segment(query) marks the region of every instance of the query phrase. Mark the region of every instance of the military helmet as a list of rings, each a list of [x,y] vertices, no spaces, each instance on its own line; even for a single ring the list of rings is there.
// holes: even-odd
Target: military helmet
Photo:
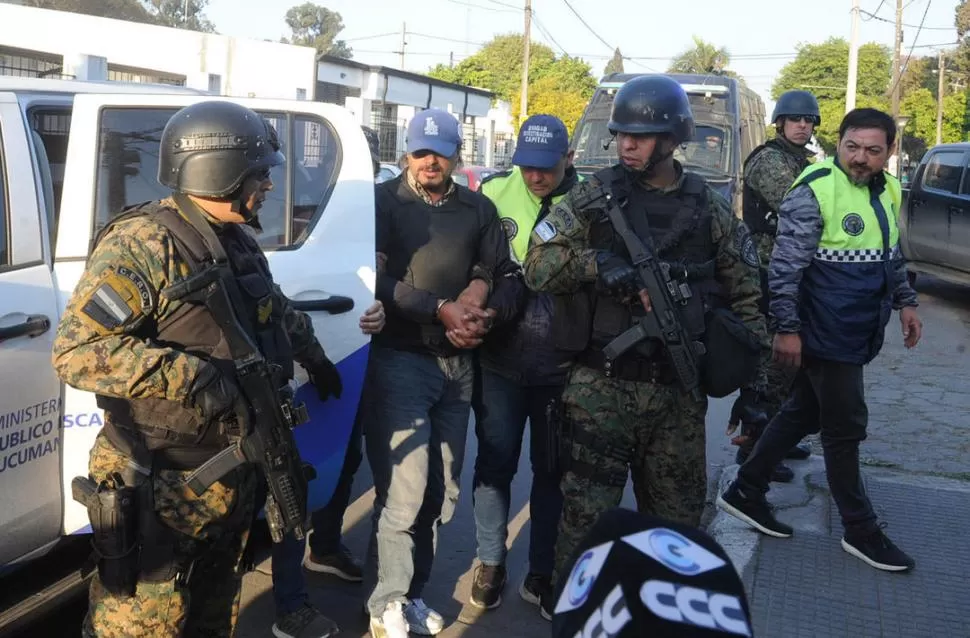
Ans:
[[[265,118],[246,107],[228,101],[202,101],[181,109],[171,117],[161,135],[158,179],[160,183],[178,192],[205,197],[228,198],[238,191],[248,176],[284,163],[284,158],[276,131]]]
[[[695,129],[694,119],[687,95],[682,86],[674,79],[664,75],[642,75],[627,81],[616,93],[608,126],[610,133],[649,134],[670,133],[677,143],[689,141],[693,138]]]
[[[785,116],[814,116],[816,125],[820,124],[821,120],[818,102],[815,97],[811,92],[803,90],[790,90],[779,96],[772,114],[771,121],[776,123],[779,118]]]

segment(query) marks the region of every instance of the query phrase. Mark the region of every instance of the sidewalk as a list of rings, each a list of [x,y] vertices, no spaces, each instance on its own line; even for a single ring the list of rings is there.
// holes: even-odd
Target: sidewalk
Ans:
[[[793,483],[786,485],[773,484],[768,498],[776,507],[778,518],[796,528],[791,539],[775,539],[761,535],[720,510],[710,525],[711,534],[723,545],[742,576],[751,606],[754,635],[760,638],[834,637],[970,637],[967,615],[970,610],[970,551],[966,531],[970,525],[970,484],[956,480],[912,475],[867,467],[865,474],[869,493],[880,520],[888,524],[887,534],[917,561],[915,571],[897,575],[875,570],[841,550],[842,526],[828,489],[821,457],[815,455],[807,461],[790,463],[797,475]],[[736,473],[737,465],[726,469],[721,480],[722,490]]]

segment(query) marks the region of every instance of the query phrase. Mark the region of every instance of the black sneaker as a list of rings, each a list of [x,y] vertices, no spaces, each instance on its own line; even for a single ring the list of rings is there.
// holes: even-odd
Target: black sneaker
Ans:
[[[811,455],[811,448],[809,444],[805,443],[799,443],[788,451],[785,458],[796,460],[803,460],[808,459]]]
[[[488,565],[480,564],[476,569],[472,590],[469,602],[475,607],[482,609],[493,609],[502,604],[502,591],[506,583],[507,573],[504,565]]]
[[[546,595],[541,596],[540,601],[540,614],[542,618],[548,621],[552,620],[555,604],[553,590],[550,588]]]
[[[857,535],[846,533],[841,541],[842,548],[848,553],[860,559],[874,568],[886,571],[897,572],[907,571],[915,568],[915,561],[900,549],[883,533],[882,529],[878,529],[867,534]]]
[[[792,469],[782,463],[779,463],[773,468],[770,479],[771,482],[788,483],[794,481],[794,473]],[[735,462],[741,466],[747,459],[750,454],[750,450],[744,450],[739,448],[736,454]]]
[[[537,606],[541,606],[541,599],[550,597],[552,592],[551,581],[551,576],[538,574],[529,572],[520,586],[519,591],[520,597],[527,602]]]
[[[325,555],[316,555],[311,551],[304,561],[304,566],[311,571],[330,574],[349,582],[361,582],[363,578],[362,568],[348,549],[341,545],[337,552]]]
[[[278,617],[272,628],[272,634],[277,638],[330,638],[338,634],[339,629],[336,623],[323,615],[308,603],[303,606],[295,611]]]
[[[793,536],[793,528],[779,521],[775,518],[767,501],[761,494],[759,498],[751,498],[740,491],[735,480],[717,499],[716,503],[719,508],[767,535],[779,538],[787,538]]]

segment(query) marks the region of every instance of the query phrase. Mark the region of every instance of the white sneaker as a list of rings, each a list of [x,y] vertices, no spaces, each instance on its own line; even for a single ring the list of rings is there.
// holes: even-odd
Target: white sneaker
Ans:
[[[399,601],[395,601],[387,604],[384,612],[380,618],[371,617],[369,627],[371,638],[408,638],[408,623],[405,619],[404,610],[404,603]]]
[[[416,634],[431,636],[436,635],[444,629],[444,619],[439,613],[429,607],[424,603],[423,599],[418,598],[410,601],[410,603],[404,607],[404,615],[409,631]]]

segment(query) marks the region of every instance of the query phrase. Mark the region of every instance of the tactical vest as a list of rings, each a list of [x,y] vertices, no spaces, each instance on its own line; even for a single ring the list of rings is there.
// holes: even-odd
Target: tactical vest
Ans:
[[[620,203],[634,232],[651,248],[657,259],[668,264],[673,278],[689,285],[692,295],[682,313],[688,331],[700,341],[705,332],[705,314],[718,290],[718,286],[714,277],[716,249],[711,237],[712,215],[708,204],[706,184],[702,178],[692,173],[685,173],[682,187],[675,193],[664,193],[631,184],[624,169],[618,166],[598,172],[596,176],[602,183],[609,184],[615,200]],[[592,332],[589,348],[598,352],[614,338],[632,326],[634,316],[643,316],[645,312],[638,302],[632,305],[622,304],[611,297],[594,295],[592,313]],[[615,232],[605,212],[591,224],[590,247],[599,250],[608,250],[628,260],[630,256],[622,239]],[[652,360],[664,360],[665,356],[657,344],[632,350],[622,358],[638,356]]]
[[[257,243],[239,224],[224,224],[217,232],[236,278],[240,294],[236,310],[241,322],[264,356],[279,367],[278,384],[283,386],[294,374],[292,350],[283,322],[283,309],[275,300],[274,285],[267,262]],[[193,467],[225,446],[225,442],[213,437],[218,428],[204,422],[195,410],[178,402],[152,398],[126,399],[97,395],[97,403],[106,413],[106,427],[114,426],[130,433],[140,434],[149,450],[170,450],[183,447],[182,453],[169,454],[176,466]],[[178,350],[201,358],[216,366],[224,374],[234,375],[235,367],[219,324],[203,304],[182,303],[173,313],[159,321],[152,317],[141,325],[133,336],[161,344],[174,345]],[[91,250],[117,223],[146,215],[169,231],[178,254],[188,265],[191,273],[198,272],[213,262],[212,256],[198,232],[174,209],[152,202],[128,209],[109,223],[97,236]]]
[[[753,234],[769,234],[773,236],[777,229],[777,217],[778,211],[773,210],[761,195],[751,187],[745,178],[742,191],[742,198],[743,220]],[[793,162],[796,174],[802,172],[809,164],[808,160],[796,157],[778,139],[771,139],[754,149],[745,161],[743,167],[743,175],[747,176],[747,172],[750,162],[768,147],[778,150]]]

